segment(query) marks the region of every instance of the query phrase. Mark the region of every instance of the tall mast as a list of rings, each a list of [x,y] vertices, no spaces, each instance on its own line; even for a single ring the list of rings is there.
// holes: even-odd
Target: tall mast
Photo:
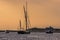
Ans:
[[[27,13],[27,0],[26,1],[26,31],[28,28],[28,19],[27,16],[28,18]]]
[[[26,6],[23,6],[24,10],[25,19],[26,25],[26,31],[28,28],[27,22],[28,24],[27,15],[27,0],[26,1]]]

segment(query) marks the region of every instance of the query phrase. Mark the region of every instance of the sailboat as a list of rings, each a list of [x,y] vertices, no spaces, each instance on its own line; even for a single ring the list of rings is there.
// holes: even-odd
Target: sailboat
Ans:
[[[28,24],[28,20],[27,11],[27,0],[26,2],[26,8],[24,5],[23,7],[24,11],[25,21],[25,25],[26,29],[25,31],[23,30],[21,30],[21,20],[20,23],[20,31],[18,31],[18,34],[30,34],[30,31],[27,30],[29,28]]]

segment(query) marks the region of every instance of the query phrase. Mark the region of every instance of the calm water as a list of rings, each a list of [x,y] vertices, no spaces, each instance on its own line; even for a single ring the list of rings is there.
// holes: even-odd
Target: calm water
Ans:
[[[0,40],[60,40],[60,33],[57,33],[49,34],[37,32],[33,32],[30,34],[18,34],[15,32],[11,32],[7,34],[3,32],[4,33],[0,32]]]

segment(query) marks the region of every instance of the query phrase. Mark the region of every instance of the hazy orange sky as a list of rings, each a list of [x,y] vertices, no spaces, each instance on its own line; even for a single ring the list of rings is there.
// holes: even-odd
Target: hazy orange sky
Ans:
[[[51,26],[55,27],[59,27],[60,29],[60,0],[27,0],[28,2],[28,14],[30,21],[31,27],[39,27],[43,28],[51,25]],[[0,0],[0,29],[19,29],[19,20],[23,21],[22,22],[22,27],[25,27],[24,14],[23,9],[23,5],[25,5],[25,0]]]

